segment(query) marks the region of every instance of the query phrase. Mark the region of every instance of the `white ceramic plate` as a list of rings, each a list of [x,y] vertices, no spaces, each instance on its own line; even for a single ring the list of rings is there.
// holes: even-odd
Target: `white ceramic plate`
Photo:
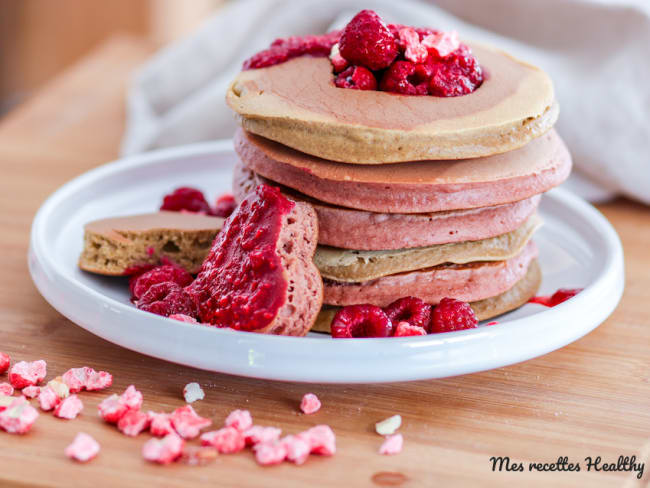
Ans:
[[[544,277],[540,293],[548,294],[562,287],[585,287],[584,291],[571,300],[552,308],[529,304],[499,318],[498,325],[471,330],[409,338],[336,340],[323,335],[311,334],[303,338],[272,336],[186,324],[137,310],[130,303],[126,278],[103,278],[80,271],[75,264],[82,247],[83,224],[94,219],[156,210],[163,195],[178,186],[187,185],[201,187],[211,198],[230,189],[232,168],[235,158],[230,140],[158,151],[129,158],[102,166],[67,183],[49,198],[38,212],[33,223],[29,256],[30,273],[40,292],[51,305],[76,324],[109,341],[151,356],[212,371],[269,379],[330,383],[382,382],[437,378],[476,372],[520,362],[555,350],[581,337],[602,323],[618,304],[624,285],[623,255],[619,238],[607,220],[589,204],[561,190],[554,190],[544,197],[539,211],[546,224],[536,235]]]

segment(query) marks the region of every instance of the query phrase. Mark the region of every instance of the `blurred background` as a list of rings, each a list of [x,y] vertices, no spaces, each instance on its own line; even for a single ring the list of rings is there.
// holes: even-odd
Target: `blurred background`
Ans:
[[[49,79],[86,54],[112,35],[124,34],[147,38],[154,45],[162,46],[189,33],[212,12],[224,4],[225,0],[0,0],[0,95],[0,116],[34,92]]]

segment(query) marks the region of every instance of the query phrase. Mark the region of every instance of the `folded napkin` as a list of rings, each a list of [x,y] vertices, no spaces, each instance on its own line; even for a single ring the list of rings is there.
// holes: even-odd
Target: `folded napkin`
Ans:
[[[573,154],[576,170],[567,185],[574,191],[591,200],[603,200],[620,193],[650,205],[650,1],[641,0],[438,0],[435,4],[411,0],[238,0],[219,11],[190,36],[160,51],[136,74],[128,96],[127,128],[123,140],[122,153],[131,154],[150,149],[232,136],[235,126],[234,119],[224,100],[226,88],[248,56],[268,46],[275,38],[325,32],[333,28],[340,28],[361,8],[375,9],[387,22],[459,30],[461,37],[495,45],[546,70],[553,79],[561,110],[557,127]]]

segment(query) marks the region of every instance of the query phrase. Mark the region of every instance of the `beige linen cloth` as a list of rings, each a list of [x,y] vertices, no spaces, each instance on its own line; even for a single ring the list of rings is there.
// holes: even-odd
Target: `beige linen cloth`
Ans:
[[[221,9],[190,36],[162,50],[140,69],[133,81],[128,97],[128,119],[122,147],[124,155],[167,146],[231,137],[235,127],[233,116],[223,100],[226,87],[240,68],[242,61],[278,37],[319,33],[343,26],[355,12],[366,7],[376,10],[389,22],[458,30],[463,38],[490,43],[544,68],[553,78],[561,109],[558,129],[573,154],[576,170],[567,185],[574,191],[590,200],[602,200],[621,193],[650,205],[650,0],[440,0],[433,2],[406,0],[238,0]]]

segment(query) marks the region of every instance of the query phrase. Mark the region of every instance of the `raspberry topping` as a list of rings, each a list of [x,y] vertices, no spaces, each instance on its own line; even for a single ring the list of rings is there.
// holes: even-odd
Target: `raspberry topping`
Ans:
[[[535,303],[543,305],[548,307],[552,307],[557,305],[573,297],[583,290],[579,288],[577,289],[558,289],[553,295],[549,296],[535,296],[528,301],[531,303]]]
[[[335,338],[357,338],[380,337],[386,337],[390,336],[393,328],[392,322],[383,310],[376,306],[368,304],[362,305],[354,305],[345,307],[338,311],[333,320],[331,326],[331,335]]]
[[[381,90],[396,93],[408,95],[426,95],[428,92],[428,80],[426,68],[422,65],[418,65],[408,61],[395,61],[384,74],[379,85]]]
[[[232,214],[235,209],[237,205],[233,195],[229,193],[225,193],[217,198],[213,215],[218,217],[227,218]]]
[[[358,66],[350,66],[338,75],[335,80],[335,85],[340,88],[347,88],[363,90],[376,90],[377,86],[377,82],[372,72],[364,67]]]
[[[434,96],[449,97],[464,95],[473,92],[483,82],[483,74],[477,60],[466,45],[461,45],[458,49],[444,58],[438,59],[431,56],[428,61],[432,70],[432,74],[429,83],[429,93]]]
[[[197,306],[191,295],[177,284],[169,281],[152,285],[136,304],[139,309],[159,315],[166,316],[181,314],[191,317],[197,317]]]
[[[383,21],[373,10],[362,10],[349,22],[342,32],[339,44],[340,53],[349,63],[365,66],[372,70],[377,70],[387,68],[399,54],[397,43],[395,38]]]
[[[141,298],[149,289],[153,285],[165,282],[173,282],[182,287],[186,286],[193,281],[193,277],[189,272],[182,268],[172,264],[159,266],[152,269],[141,274],[132,276],[129,281],[129,285],[132,296],[137,300]]]
[[[197,213],[211,214],[212,211],[202,192],[197,189],[189,187],[181,187],[176,189],[170,194],[166,195],[163,200],[160,210],[177,211],[185,211]]]
[[[409,61],[416,63],[423,63],[428,58],[428,51],[426,46],[420,40],[418,33],[411,27],[404,27],[398,31],[400,42],[404,47],[404,57]]]
[[[316,35],[300,37],[295,36],[284,39],[278,39],[274,41],[268,49],[258,52],[243,63],[243,70],[262,68],[281,63],[293,58],[304,55],[308,55],[320,57],[329,56],[332,47],[338,40],[340,33],[339,31],[333,31],[324,35],[316,36]]]
[[[422,328],[426,331],[430,330],[431,316],[431,306],[419,298],[413,297],[404,297],[393,302],[383,309],[392,323],[405,322],[412,326],[416,326]]]
[[[478,326],[478,320],[472,308],[468,303],[458,300],[450,298],[443,298],[438,305],[434,308],[431,332],[438,333],[474,328]]]
[[[284,215],[290,212],[295,204],[282,195],[278,188],[261,184],[254,193],[245,199],[226,222],[222,230],[217,236],[197,278],[187,289],[195,297],[199,307],[199,317],[201,322],[239,330],[252,331],[265,328],[273,321],[285,298],[288,286],[276,248]]]

